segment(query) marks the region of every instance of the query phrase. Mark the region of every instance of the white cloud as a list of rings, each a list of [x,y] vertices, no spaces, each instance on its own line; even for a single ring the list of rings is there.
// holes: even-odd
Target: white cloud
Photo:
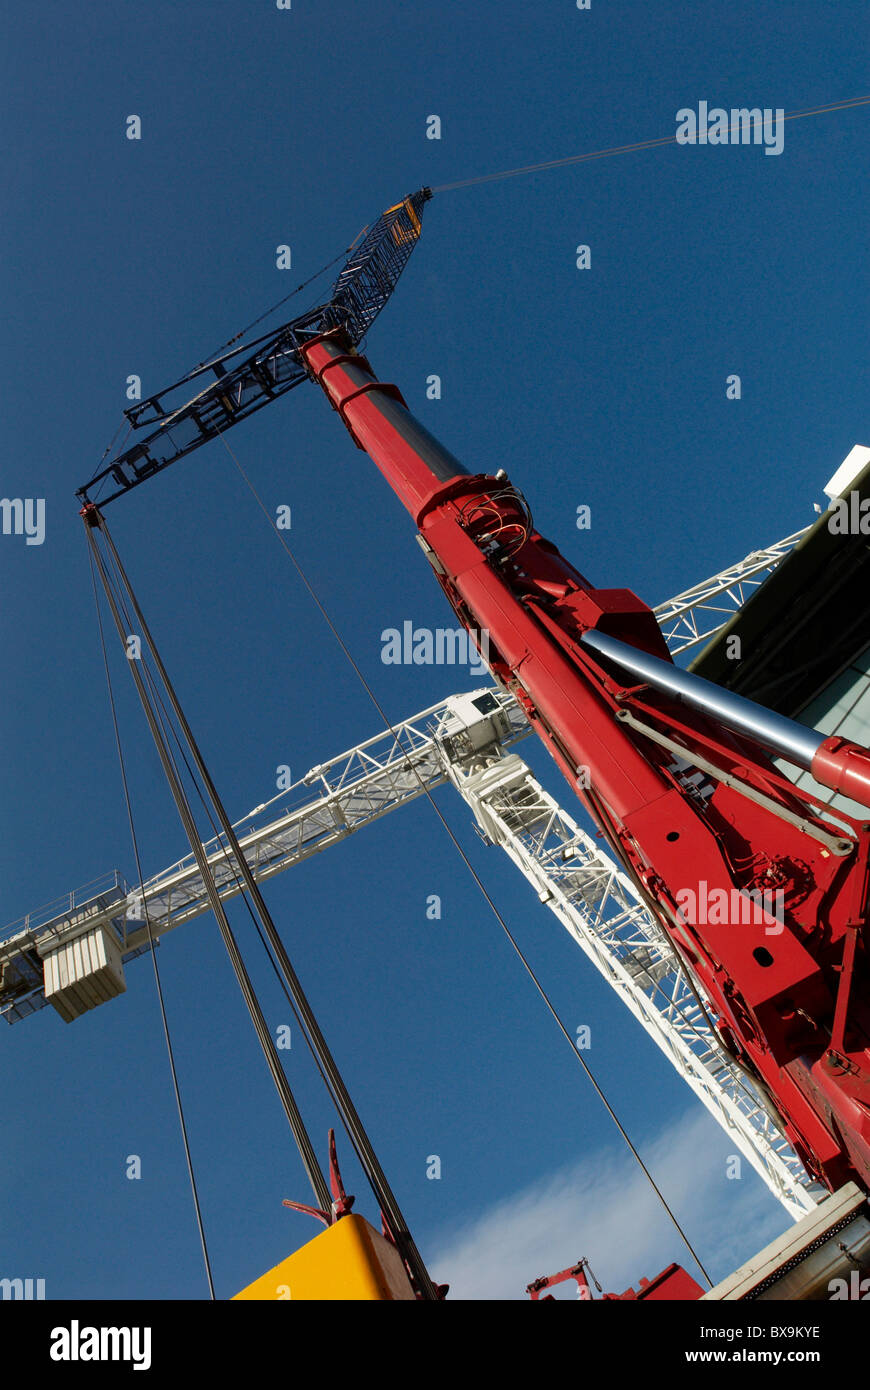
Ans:
[[[640,1168],[625,1146],[609,1147],[562,1168],[511,1198],[503,1199],[470,1222],[444,1236],[427,1262],[436,1281],[450,1284],[450,1298],[507,1300],[525,1298],[525,1286],[538,1276],[554,1273],[586,1256],[605,1292],[620,1293],[676,1261],[704,1284],[686,1248]],[[726,1179],[726,1160],[735,1150],[717,1124],[703,1110],[691,1111],[641,1147],[641,1155],[715,1283],[792,1224],[787,1213],[768,1192],[745,1159],[740,1180]]]

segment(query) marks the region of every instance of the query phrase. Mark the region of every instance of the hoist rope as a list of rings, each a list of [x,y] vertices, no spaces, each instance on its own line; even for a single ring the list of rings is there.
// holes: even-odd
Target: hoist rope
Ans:
[[[216,1298],[208,1249],[180,1089],[153,935],[147,904],[143,899],[146,927],[172,1081],[195,1212],[210,1298]],[[112,721],[128,821],[139,884],[143,882],[142,867],[122,746],[98,594],[93,554],[89,546],[89,560],[98,628]]]
[[[227,349],[244,337],[254,327],[269,317],[290,300],[313,283],[351,252],[368,230],[366,224],[350,244],[287,294],[221,345],[215,351],[193,367],[180,381],[185,381],[220,358]],[[101,456],[100,463],[104,461],[115,445],[121,431],[126,423],[127,431],[119,449],[123,447],[135,425],[123,414],[114,435]],[[97,494],[92,500],[100,502]]]
[[[103,462],[114,446],[125,423],[127,423],[127,431],[122,442],[122,447],[133,428],[133,424],[128,420],[126,416],[122,416],[115,433],[101,456],[100,462]]]
[[[486,888],[417,768],[408,764],[411,771],[470,875],[499,924],[522,965],[618,1131],[679,1235],[710,1287],[713,1282],[699,1256],[585,1060],[581,1055],[548,994],[509,928],[505,919]],[[345,642],[284,535],[279,529],[223,433],[218,431],[220,438],[243,480],[272,528],[305,587],[400,752],[404,754],[399,736],[375,693]]]
[[[307,1031],[327,1075],[339,1114],[352,1135],[365,1172],[398,1249],[424,1299],[435,1300],[438,1295],[373,1148],[301,986],[208,771],[103,518],[99,520],[101,533],[141,634],[147,644],[176,719],[235,858],[248,891],[302,1019],[303,1032]],[[229,941],[238,953],[185,796],[160,740],[158,726],[134,661],[133,673],[153,735],[215,914],[226,927]],[[295,1111],[295,1102],[268,1031],[261,1040],[281,1096],[287,1095]],[[266,1026],[239,955],[237,974],[247,1001],[250,990],[249,1009],[259,1032]],[[312,1152],[313,1167],[305,1161],[320,1207],[328,1212],[332,1203],[327,1189],[318,1190],[323,1178]],[[300,1133],[290,1121],[304,1161],[311,1144],[297,1111]],[[125,631],[109,588],[105,585],[122,643]],[[99,569],[102,560],[92,540]]]
[[[676,133],[670,135],[527,165],[451,182],[432,188],[432,193],[440,193],[546,170],[598,159],[642,151],[653,148],[677,143]],[[853,98],[809,109],[784,114],[782,120],[793,120],[850,109],[870,103],[870,95]],[[709,142],[698,139],[684,142],[690,144],[701,144]],[[764,126],[770,124],[772,118],[752,124]],[[741,123],[731,123],[728,127],[729,133]]]
[[[318,1204],[322,1209],[329,1210],[331,1199],[328,1188],[245,966],[208,864],[189,804],[139,669],[140,661],[130,660],[130,667],[164,772],[198,866],[210,905],[215,915],[241,990]],[[126,627],[113,588],[92,534],[92,527],[86,522],[89,544],[121,641],[124,646],[131,626]],[[116,570],[131,600],[140,632],[147,642],[159,670],[161,665],[143,618],[130,589],[104,522],[99,523]]]
[[[669,135],[527,165],[459,180],[432,187],[431,193],[441,193],[589,161],[647,150],[677,143],[676,132]],[[352,251],[368,229],[367,224],[346,248],[220,346],[209,356],[195,366],[182,380],[187,379],[220,358],[221,354],[331,268]],[[784,114],[781,120],[788,121],[848,110],[870,104],[870,94]],[[101,457],[101,463],[111,450],[124,423],[123,417],[115,435]],[[759,122],[752,121],[753,128],[768,126],[776,118],[773,114]],[[743,128],[743,121],[729,123],[727,128],[728,135],[734,128]],[[709,143],[705,138],[684,142],[694,144]],[[130,423],[128,433],[133,427]]]
[[[274,973],[327,1092],[340,1116],[341,1108],[330,1079],[306,1030],[290,991],[247,895],[240,870],[228,844],[220,844],[220,836],[217,824],[167,710],[162,695],[146,662],[141,664],[164,728],[173,739],[192,785],[196,792],[228,870],[231,875]],[[366,1159],[352,1131],[346,1130],[348,1139],[365,1173]],[[134,626],[126,611],[122,597],[116,593],[116,601],[129,628]],[[172,751],[168,749],[169,755],[178,771]]]
[[[301,1034],[309,1046],[324,1083],[328,1086],[328,1080],[320,1067],[319,1060],[311,1045],[295,1006],[255,914],[247,897],[240,871],[228,845],[221,844],[218,825],[188,758],[178,733],[170,717],[158,685],[147,663],[143,661],[142,667],[160,723],[167,741],[167,752],[179,780],[181,776],[176,758],[167,740],[173,740],[190,782],[197,795],[205,817],[222,854],[228,871],[233,879],[280,986],[288,1002]],[[131,629],[134,625],[126,608],[123,598],[114,586],[115,598],[126,625]],[[140,888],[144,888],[140,872]]]
[[[222,845],[220,831],[176,730],[169,716],[164,700],[147,664],[144,669],[154,701],[160,712],[163,725],[175,743],[191,784],[196,792],[218,848],[218,852],[222,853],[227,870],[232,877],[271,967],[329,1096],[340,1115],[340,1107],[330,1081],[312,1041],[307,1032],[288,986],[248,897],[240,869],[228,843]],[[347,1130],[347,1137],[364,1171],[365,1160],[353,1134]]]

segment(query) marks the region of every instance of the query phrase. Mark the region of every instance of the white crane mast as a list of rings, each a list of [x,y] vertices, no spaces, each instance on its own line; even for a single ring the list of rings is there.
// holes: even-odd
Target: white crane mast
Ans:
[[[451,781],[469,805],[486,840],[505,851],[619,997],[796,1221],[806,1214],[824,1193],[809,1177],[776,1118],[737,1062],[724,1050],[712,1025],[709,1003],[677,957],[670,942],[628,878],[606,852],[546,792],[519,756],[499,750],[475,757],[457,755],[458,734],[448,744],[450,756],[444,760]],[[457,697],[453,708],[461,720],[462,697]]]

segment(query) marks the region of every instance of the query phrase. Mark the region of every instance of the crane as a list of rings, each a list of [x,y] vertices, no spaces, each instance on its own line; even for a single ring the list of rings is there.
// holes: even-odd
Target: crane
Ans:
[[[359,448],[366,451],[413,519],[418,541],[450,605],[488,662],[496,683],[513,697],[592,817],[677,958],[711,1004],[711,1023],[723,1048],[763,1088],[809,1173],[833,1192],[849,1182],[870,1191],[870,1021],[866,931],[870,826],[799,789],[775,766],[775,757],[811,772],[818,782],[870,808],[870,751],[840,738],[829,738],[676,668],[651,609],[627,589],[598,589],[536,531],[527,500],[505,473],[471,473],[410,413],[397,386],[379,380],[358,345],[393,287],[418,237],[427,188],[388,209],[337,281],[331,302],[285,325],[237,361],[242,348],[211,361],[127,414],[133,429],[147,432],[79,490],[86,522],[99,530],[103,507],[308,377],[319,384]],[[214,377],[191,399],[165,399],[208,371]]]

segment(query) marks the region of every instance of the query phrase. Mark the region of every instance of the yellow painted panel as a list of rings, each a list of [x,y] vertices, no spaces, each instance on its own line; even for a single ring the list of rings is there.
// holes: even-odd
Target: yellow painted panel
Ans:
[[[410,198],[404,200],[404,207],[418,236],[421,230],[421,223],[416,213]]]
[[[300,1249],[234,1296],[235,1300],[275,1301],[280,1300],[414,1300],[414,1294],[402,1261],[395,1247],[361,1217],[351,1213],[326,1229]]]

